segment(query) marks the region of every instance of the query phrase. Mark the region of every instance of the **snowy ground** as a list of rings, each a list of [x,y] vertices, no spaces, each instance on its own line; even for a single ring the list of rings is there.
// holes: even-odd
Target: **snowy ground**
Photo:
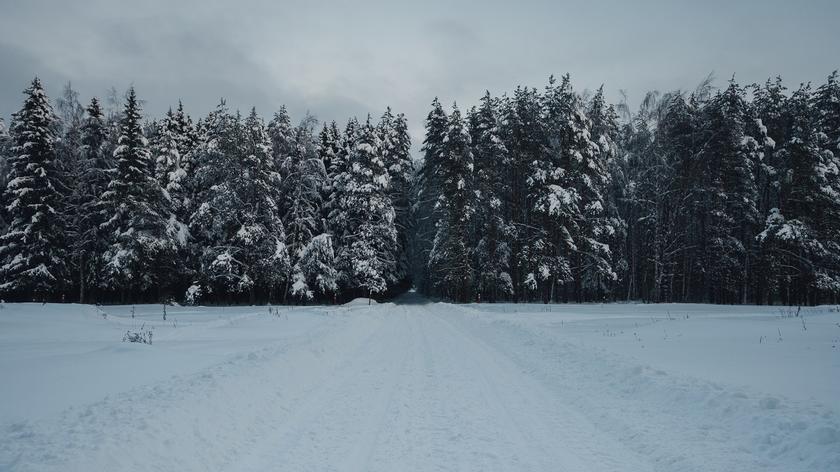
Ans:
[[[728,307],[693,305],[474,305],[422,304],[418,298],[405,298],[404,303],[337,307],[282,308],[252,307],[222,308],[169,308],[165,323],[159,306],[137,306],[132,320],[130,307],[105,307],[106,318],[94,307],[74,305],[7,304],[0,311],[0,471],[191,470],[386,471],[406,470],[501,471],[840,471],[840,314],[829,307],[803,309],[805,322],[776,307]],[[144,325],[154,329],[153,345],[122,343],[124,332]]]

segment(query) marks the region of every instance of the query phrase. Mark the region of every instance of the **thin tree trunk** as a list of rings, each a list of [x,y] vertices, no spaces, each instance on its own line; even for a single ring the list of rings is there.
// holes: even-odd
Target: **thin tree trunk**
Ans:
[[[85,298],[85,287],[84,264],[84,256],[81,256],[79,263],[79,285],[80,289],[79,294],[79,303],[83,305]]]

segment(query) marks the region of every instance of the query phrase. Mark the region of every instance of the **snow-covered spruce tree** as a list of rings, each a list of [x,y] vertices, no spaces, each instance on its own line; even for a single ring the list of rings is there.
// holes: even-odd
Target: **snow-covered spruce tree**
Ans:
[[[538,219],[543,217],[533,214],[531,209],[534,204],[530,180],[534,165],[544,160],[545,146],[545,127],[542,115],[542,105],[539,94],[533,89],[518,87],[511,98],[502,101],[503,126],[502,133],[510,157],[504,171],[509,178],[510,187],[507,192],[505,217],[510,226],[511,273],[514,289],[514,299],[518,301],[527,301],[533,293],[546,292],[545,287],[538,286],[537,277],[550,274],[539,271],[545,257],[549,257],[550,246],[546,244],[546,232],[542,224]]]
[[[821,151],[820,142],[825,141],[818,130],[819,115],[812,106],[813,95],[809,85],[802,85],[786,102],[785,111],[788,121],[787,138],[778,150],[780,161],[785,163],[783,168],[778,169],[780,176],[778,183],[778,206],[771,209],[766,221],[765,228],[757,237],[766,250],[783,261],[778,286],[782,302],[789,304],[815,303],[820,294],[836,294],[838,290],[838,253],[836,249],[836,220],[840,215],[840,201],[837,196],[837,188],[832,185],[837,173],[837,165],[832,155]]]
[[[350,201],[348,197],[350,177],[350,156],[359,137],[359,124],[356,118],[350,118],[339,140],[338,151],[335,155],[327,171],[330,188],[330,195],[325,204],[325,210],[327,214],[327,232],[333,236],[334,251],[338,256],[342,253],[348,232],[348,209],[346,205]],[[343,271],[341,266],[337,266],[340,281],[348,280],[349,275]]]
[[[191,237],[189,248],[189,268],[193,275],[192,286],[187,290],[194,302],[198,302],[194,294],[223,296],[239,291],[232,288],[238,285],[231,281],[229,277],[212,270],[211,267],[218,257],[224,254],[230,232],[234,201],[224,196],[229,192],[233,196],[228,179],[231,174],[236,171],[234,167],[236,148],[233,139],[235,123],[223,99],[212,112],[201,121],[199,143],[193,154],[194,171],[189,178],[190,196],[192,203],[188,220]]]
[[[332,121],[330,124],[324,123],[318,137],[318,153],[324,165],[325,169],[330,170],[334,160],[340,151],[340,134],[336,122]]]
[[[440,211],[437,205],[438,198],[441,192],[438,169],[444,157],[444,146],[449,127],[448,118],[439,101],[436,97],[432,103],[432,109],[426,118],[425,127],[426,131],[422,149],[424,156],[422,164],[418,170],[414,193],[416,201],[414,205],[413,218],[415,225],[413,251],[412,256],[415,262],[411,265],[417,268],[414,277],[414,284],[422,293],[431,294],[436,289],[429,270],[429,256],[432,249],[437,228],[437,223],[440,218]]]
[[[476,283],[479,299],[493,302],[507,297],[513,293],[512,281],[509,272],[510,251],[507,239],[508,233],[507,223],[504,219],[503,202],[506,180],[503,174],[508,156],[508,151],[502,139],[496,107],[493,99],[488,91],[482,99],[479,109],[471,114],[471,142],[475,165],[476,219],[476,242],[474,258]]]
[[[816,114],[815,123],[820,159],[819,171],[824,174],[826,184],[821,190],[829,202],[818,225],[818,230],[827,254],[821,262],[816,288],[819,292],[812,301],[816,303],[836,301],[840,295],[840,81],[835,70],[813,94],[811,106]]]
[[[580,231],[581,216],[580,209],[581,199],[572,169],[574,159],[583,159],[581,154],[585,131],[583,120],[577,114],[576,96],[567,77],[557,86],[552,76],[543,99],[541,116],[534,117],[534,99],[521,92],[517,98],[517,117],[527,123],[533,119],[538,122],[521,130],[522,122],[517,123],[518,148],[535,156],[528,164],[526,201],[530,210],[529,219],[519,221],[525,225],[520,233],[524,238],[523,255],[527,265],[523,287],[526,292],[536,292],[542,301],[555,300],[558,287],[574,280],[572,274]]]
[[[75,230],[72,247],[74,252],[79,259],[78,265],[79,301],[83,304],[92,290],[95,295],[98,288],[105,286],[103,256],[108,248],[106,236],[100,226],[106,221],[100,207],[100,198],[107,189],[114,167],[112,159],[103,150],[108,134],[102,110],[98,100],[94,97],[87,108],[81,127],[81,175],[78,183],[77,192],[79,197],[74,211],[76,219]]]
[[[184,110],[183,103],[179,100],[178,106],[173,115],[171,127],[174,129],[175,143],[179,159],[175,174],[171,176],[169,184],[171,188],[170,193],[176,213],[180,221],[187,221],[194,208],[192,202],[193,191],[192,184],[195,167],[195,154],[199,141],[199,132],[192,119]]]
[[[245,205],[246,217],[242,219],[251,223],[250,228],[244,225],[237,233],[237,237],[247,249],[247,259],[256,276],[255,281],[258,287],[264,287],[269,294],[279,287],[289,272],[289,255],[286,248],[284,226],[280,216],[277,191],[279,177],[271,159],[271,141],[263,122],[253,108],[244,123],[244,148],[241,153],[244,160],[242,165],[243,173],[239,176],[241,180],[235,184],[243,194],[242,200]]]
[[[60,294],[66,283],[66,255],[64,247],[62,220],[57,208],[61,201],[59,174],[56,161],[55,137],[56,117],[39,80],[35,78],[25,92],[26,97],[22,109],[13,115],[11,130],[12,141],[9,178],[3,194],[10,226],[0,239],[0,291],[17,298],[28,299],[43,299]]]
[[[606,213],[607,208],[606,193],[609,182],[609,173],[607,169],[608,153],[601,153],[599,145],[591,139],[591,122],[585,113],[579,96],[573,92],[568,73],[556,91],[566,106],[549,129],[549,136],[558,132],[565,148],[564,157],[569,166],[568,171],[579,198],[577,214],[577,233],[573,235],[576,248],[572,255],[575,284],[575,299],[579,301],[586,299],[602,299],[611,289],[616,277],[610,262],[612,258],[610,247],[606,242],[615,233]],[[550,88],[547,94],[551,97],[553,92]]]
[[[404,115],[394,116],[388,107],[377,127],[378,136],[380,140],[383,157],[388,173],[390,182],[389,189],[389,195],[395,210],[395,224],[397,231],[397,245],[395,257],[396,262],[395,272],[388,277],[395,284],[405,286],[410,279],[409,236],[412,226],[410,215],[411,195],[411,188],[414,169],[410,154],[411,144]]]
[[[258,294],[271,298],[289,274],[289,259],[285,244],[285,235],[278,205],[280,178],[271,155],[271,142],[262,121],[253,109],[244,121],[237,115],[232,117],[223,102],[206,120],[207,140],[199,148],[196,161],[197,207],[190,219],[190,228],[197,241],[200,265],[196,271],[201,292],[229,299],[236,293],[248,293],[249,302],[255,302]]]
[[[468,130],[457,106],[453,106],[443,147],[443,156],[437,167],[436,179],[440,184],[441,191],[437,204],[441,214],[429,260],[432,278],[439,290],[452,300],[463,302],[472,299],[472,282],[473,274],[471,249],[469,245],[471,233],[471,221],[475,212],[474,203],[473,176],[474,166]]]
[[[360,127],[357,138],[349,154],[347,177],[342,194],[341,208],[344,213],[344,230],[338,254],[338,266],[343,287],[352,293],[368,296],[385,293],[389,288],[388,274],[394,272],[396,241],[395,215],[388,192],[389,178],[375,129],[368,116],[366,123]]]
[[[332,192],[331,170],[341,150],[340,147],[341,135],[334,120],[328,125],[324,123],[318,137],[318,155],[324,166],[326,178],[321,188],[322,210],[322,218],[326,223],[328,219],[330,207],[330,196]]]
[[[277,111],[268,125],[267,131],[271,142],[272,154],[274,161],[274,166],[280,174],[281,178],[285,179],[287,173],[294,167],[296,154],[298,150],[298,146],[295,140],[296,131],[294,127],[291,123],[291,119],[287,111],[285,106],[281,106],[280,110]]]
[[[614,277],[603,278],[597,271],[592,272],[603,289],[601,295],[613,294],[618,285],[617,283],[626,273],[627,264],[625,258],[624,243],[626,236],[626,224],[620,215],[616,199],[616,183],[612,181],[614,175],[622,173],[618,161],[619,147],[617,141],[619,134],[618,116],[614,106],[606,103],[604,95],[604,88],[602,84],[588,105],[587,115],[591,123],[590,133],[591,139],[597,146],[597,152],[598,160],[602,162],[605,167],[607,185],[603,189],[603,203],[605,207],[602,220],[601,232],[598,236],[598,240],[609,247],[611,256],[609,261]]]
[[[170,108],[161,122],[154,124],[152,132],[151,145],[151,150],[154,163],[154,174],[171,205],[171,209],[177,220],[183,222],[187,221],[192,210],[191,200],[192,196],[191,181],[190,177],[194,167],[192,162],[195,137],[189,117],[183,112],[183,106],[180,101],[176,112]],[[176,277],[181,283],[188,278],[189,266],[187,245],[183,244],[176,255],[177,265],[179,272]]]
[[[788,132],[788,115],[786,111],[787,96],[781,78],[777,77],[774,81],[768,79],[762,86],[752,85],[752,108],[762,137],[764,150],[756,174],[756,185],[759,196],[758,209],[760,218],[766,219],[773,208],[780,208],[779,195],[785,166],[783,145]],[[779,292],[779,284],[783,279],[785,270],[778,255],[773,253],[770,246],[759,242],[754,273],[759,275],[754,282],[756,293],[755,302],[760,304],[773,303]],[[761,223],[758,229],[762,229]]]
[[[159,184],[169,195],[173,202],[173,208],[180,210],[181,200],[175,196],[181,191],[180,183],[183,177],[180,166],[181,155],[178,146],[179,136],[173,110],[170,108],[161,122],[155,124],[150,146],[154,165],[154,172]]]
[[[112,173],[112,179],[102,197],[101,211],[106,219],[102,226],[106,233],[109,246],[105,256],[108,285],[120,292],[122,302],[156,290],[158,298],[164,297],[167,286],[177,272],[173,255],[185,241],[185,228],[176,219],[170,208],[171,203],[153,175],[153,164],[147,140],[142,131],[140,104],[132,87],[127,96],[123,116],[120,122],[119,144],[114,153],[116,167]]]
[[[717,94],[703,109],[703,126],[700,131],[700,137],[703,147],[698,155],[701,173],[699,177],[702,190],[699,194],[703,207],[705,238],[701,243],[705,251],[704,265],[708,276],[703,278],[706,299],[718,303],[746,302],[749,292],[748,279],[752,262],[755,258],[753,244],[758,216],[754,170],[758,163],[757,154],[760,150],[757,140],[750,136],[754,122],[744,96],[744,91],[733,80],[724,92]]]
[[[338,291],[337,281],[338,273],[335,267],[335,257],[331,235],[324,233],[313,237],[300,252],[293,271],[294,280],[292,286],[292,294],[296,297],[303,300],[327,300]]]
[[[297,129],[295,141],[299,146],[291,163],[294,165],[288,171],[283,183],[283,192],[285,212],[283,219],[286,227],[286,242],[293,270],[292,276],[287,280],[287,284],[306,279],[305,275],[293,271],[304,267],[298,263],[309,243],[317,236],[325,232],[322,216],[323,208],[322,193],[327,181],[326,170],[320,156],[313,132],[317,123],[314,117],[308,116]],[[293,293],[306,299],[312,298],[305,296],[308,292],[298,290]]]

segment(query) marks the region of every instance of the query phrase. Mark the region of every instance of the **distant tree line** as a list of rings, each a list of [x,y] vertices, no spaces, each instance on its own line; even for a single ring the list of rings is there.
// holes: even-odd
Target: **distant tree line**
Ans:
[[[207,116],[194,122],[180,104],[161,120],[145,121],[133,88],[122,97],[112,90],[104,106],[95,98],[84,108],[69,84],[53,107],[36,78],[7,130],[0,120],[0,292],[8,299],[120,302],[178,300],[192,303],[333,302],[360,296],[386,296],[414,286],[422,293],[455,301],[613,301],[811,304],[837,302],[840,294],[840,86],[836,72],[817,88],[806,83],[789,92],[780,79],[743,87],[733,80],[717,91],[708,78],[692,92],[649,93],[635,113],[625,102],[608,105],[603,91],[576,93],[567,74],[541,90],[523,87],[499,98],[487,92],[475,108],[445,111],[436,98],[427,117],[421,162],[413,165],[406,119],[387,110],[378,121],[351,119],[343,130],[307,115],[296,127],[283,107],[266,124],[253,108],[245,117],[222,102]]]
[[[0,217],[0,291],[6,299],[96,302],[123,302],[175,300],[197,303],[273,302],[330,302],[356,296],[382,295],[409,286],[410,182],[414,173],[405,117],[387,110],[378,122],[350,120],[341,132],[335,122],[321,126],[309,115],[296,127],[283,107],[266,124],[253,108],[246,116],[228,109],[224,100],[207,116],[193,123],[180,104],[160,121],[144,121],[140,103],[132,87],[123,98],[111,92],[107,111],[96,97],[84,108],[69,83],[54,109],[37,77],[26,90],[23,107],[14,115],[8,131],[0,120],[0,184],[3,190]]]
[[[421,291],[455,300],[573,301],[630,300],[664,302],[757,303],[809,304],[837,302],[840,291],[840,85],[836,71],[818,88],[805,83],[790,93],[779,79],[742,88],[733,78],[724,89],[715,91],[707,78],[694,92],[648,93],[637,113],[631,113],[625,101],[614,106],[605,103],[603,87],[594,93],[575,93],[568,75],[557,81],[552,78],[543,91],[519,86],[510,96],[493,97],[488,93],[463,115],[456,106],[447,114],[436,99],[426,120],[423,162],[416,181],[416,241],[413,256],[419,262],[415,282]]]

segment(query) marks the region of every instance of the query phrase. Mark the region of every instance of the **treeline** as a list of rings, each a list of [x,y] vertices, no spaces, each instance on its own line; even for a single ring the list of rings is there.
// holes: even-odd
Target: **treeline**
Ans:
[[[743,87],[734,81],[715,91],[708,80],[692,92],[649,93],[635,114],[625,103],[606,104],[602,87],[594,93],[576,93],[568,75],[539,90],[519,87],[509,96],[486,95],[464,114],[455,106],[448,114],[436,99],[427,118],[422,163],[415,173],[405,118],[387,110],[378,122],[350,120],[341,132],[335,122],[321,126],[309,115],[295,126],[283,108],[266,124],[253,108],[247,117],[221,103],[211,114],[193,122],[180,105],[158,121],[144,121],[133,88],[123,98],[112,92],[106,111],[96,98],[83,108],[69,84],[53,109],[37,78],[25,92],[25,102],[7,130],[0,124],[0,290],[4,298],[95,302],[180,300],[207,303],[332,301],[399,292],[414,284],[421,292],[457,301],[577,301],[634,300],[676,302],[816,304],[838,301],[840,290],[840,86],[836,72],[817,88],[805,83],[792,92],[778,79]]]
[[[656,302],[768,303],[805,304],[836,302],[840,291],[840,85],[835,71],[820,87],[804,84],[790,92],[779,79],[742,88],[733,78],[724,89],[715,91],[707,79],[693,92],[648,93],[638,112],[631,113],[625,101],[613,107],[604,101],[603,87],[593,94],[574,92],[568,75],[558,82],[552,78],[544,90],[520,87],[510,96],[485,96],[463,115],[456,106],[447,114],[436,99],[426,120],[423,167],[418,168],[415,259],[419,261],[416,284],[423,292],[461,301],[475,300],[554,301],[637,300]]]
[[[341,132],[335,122],[321,126],[309,115],[296,127],[283,107],[266,124],[253,108],[245,117],[221,103],[208,116],[193,122],[180,105],[159,121],[143,121],[140,102],[131,88],[123,99],[112,92],[108,112],[95,97],[85,109],[69,84],[53,109],[37,77],[26,91],[22,109],[14,114],[8,132],[0,120],[0,183],[3,189],[0,223],[0,291],[6,299],[96,302],[178,301],[214,303],[255,302],[289,303],[300,301],[334,302],[341,299],[387,293],[409,287],[410,182],[414,172],[405,117],[387,110],[378,122],[350,120]]]

